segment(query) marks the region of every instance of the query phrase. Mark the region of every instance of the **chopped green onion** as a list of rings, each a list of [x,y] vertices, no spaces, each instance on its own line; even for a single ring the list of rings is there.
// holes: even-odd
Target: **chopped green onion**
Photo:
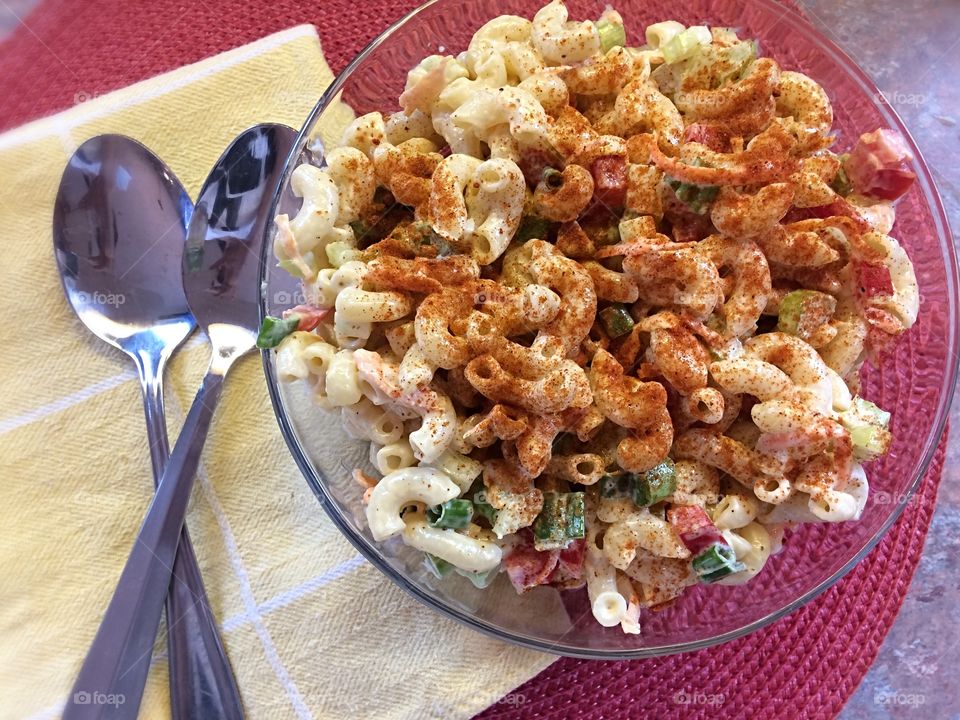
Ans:
[[[672,178],[667,178],[667,183],[673,190],[677,198],[686,205],[694,212],[701,215],[705,214],[709,206],[716,198],[719,191],[719,186],[708,185],[704,186],[680,181]],[[696,158],[690,165],[694,167],[711,167],[699,158]]]
[[[729,575],[747,569],[744,564],[737,561],[735,552],[728,544],[719,542],[713,544],[694,557],[692,561],[693,570],[700,576],[701,581],[711,583]]]
[[[492,527],[496,522],[499,511],[490,504],[487,498],[486,490],[482,487],[473,494],[473,504],[475,512],[486,519]]]
[[[632,496],[633,480],[633,475],[629,473],[621,474],[608,474],[601,477],[600,484],[600,493],[602,498],[622,498]]]
[[[440,558],[425,552],[425,566],[434,576],[441,579],[450,574],[456,568],[452,564]]]
[[[282,340],[295,331],[299,324],[300,319],[298,315],[292,315],[287,318],[279,318],[271,316],[266,316],[263,321],[257,339],[256,344],[258,348],[265,349],[273,348],[280,344]]]
[[[663,462],[651,469],[637,475],[633,485],[633,497],[636,504],[641,507],[646,507],[660,502],[674,493],[676,489],[676,475],[674,462],[668,457]]]
[[[673,38],[660,48],[666,63],[673,64],[686,60],[694,56],[702,45],[707,45],[713,40],[709,30],[704,26],[692,26],[674,36]]]
[[[830,183],[830,187],[838,194],[844,197],[848,196],[853,190],[853,185],[849,178],[843,164],[848,156],[847,154],[840,157],[841,165],[835,177]]]
[[[709,206],[716,198],[719,191],[719,186],[701,186],[689,183],[680,182],[675,180],[670,180],[669,184],[674,191],[677,198],[686,205],[694,212],[701,215],[705,214]]]
[[[532,215],[526,215],[522,217],[520,225],[512,240],[518,243],[524,243],[531,239],[546,239],[550,229],[551,223],[545,219]]]
[[[543,508],[533,524],[534,544],[535,549],[540,551],[566,548],[572,540],[585,537],[585,508],[583,492],[561,493],[545,492]]]
[[[628,334],[633,330],[635,323],[626,308],[622,305],[612,305],[600,311],[599,315],[604,328],[608,336],[612,339]]]
[[[836,308],[836,299],[828,294],[811,290],[795,290],[785,295],[780,304],[777,329],[782,332],[797,336],[806,341],[815,330],[830,321]]]
[[[434,527],[454,529],[462,529],[468,526],[474,514],[473,503],[469,500],[456,498],[437,506],[427,509],[427,517],[430,526]]]
[[[600,493],[602,498],[631,498],[635,504],[641,507],[647,507],[657,504],[674,493],[676,489],[676,475],[674,462],[668,457],[662,463],[647,471],[636,474],[632,473],[606,474],[600,478]]]
[[[596,25],[600,38],[601,44],[601,50],[605,53],[614,47],[619,46],[624,47],[626,44],[626,37],[624,25],[620,23],[612,22],[608,20],[600,20]]]

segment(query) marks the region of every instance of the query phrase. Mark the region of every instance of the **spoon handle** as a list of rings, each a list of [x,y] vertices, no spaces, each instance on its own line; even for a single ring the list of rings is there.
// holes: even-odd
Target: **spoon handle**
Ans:
[[[67,720],[111,718],[136,719],[150,664],[152,650],[171,577],[178,542],[195,474],[214,410],[221,393],[226,366],[210,368],[191,407],[109,605],[66,704],[63,717]]]
[[[171,709],[173,720],[190,720],[195,717],[216,720],[238,720],[244,717],[240,694],[209,605],[202,578],[187,530],[185,525],[181,532],[173,568],[173,577],[166,600]],[[140,352],[137,359],[143,393],[145,417],[155,484],[159,484],[169,457],[169,447],[163,397],[163,357],[154,352]]]

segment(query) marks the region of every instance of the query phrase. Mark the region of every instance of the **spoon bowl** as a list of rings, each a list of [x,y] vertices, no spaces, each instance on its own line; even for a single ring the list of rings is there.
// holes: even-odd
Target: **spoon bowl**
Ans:
[[[259,255],[265,226],[268,221],[273,191],[283,170],[287,154],[295,137],[295,132],[286,126],[265,124],[251,128],[240,135],[225,152],[209,176],[200,194],[190,224],[182,266],[183,287],[195,318],[207,333],[227,332],[223,326],[233,326],[236,343],[246,333],[251,345],[255,342],[259,324]]]
[[[54,243],[56,259],[67,299],[82,322],[100,339],[136,357],[147,347],[165,347],[171,354],[195,327],[180,281],[181,239],[194,207],[182,186],[162,161],[140,143],[121,135],[102,135],[84,142],[72,156],[63,175],[54,210]]]

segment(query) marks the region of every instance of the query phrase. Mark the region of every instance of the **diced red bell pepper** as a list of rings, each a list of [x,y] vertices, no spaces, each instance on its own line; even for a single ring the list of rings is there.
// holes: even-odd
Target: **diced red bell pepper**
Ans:
[[[871,133],[866,133],[862,135],[844,163],[844,168],[855,190],[861,194],[887,200],[894,200],[905,194],[916,179],[915,175],[906,164],[914,158],[901,135],[886,129],[879,129]]]
[[[705,511],[698,506],[686,505],[674,505],[667,510],[667,518],[682,542],[692,555],[696,555],[713,544],[718,543],[727,545],[726,541]]]
[[[672,236],[675,242],[679,243],[700,241],[712,233],[713,227],[708,213],[701,215],[694,212],[670,192],[671,197],[665,202],[664,211],[664,219],[670,223]]]
[[[546,584],[558,565],[561,552],[560,550],[538,551],[534,548],[532,532],[526,528],[519,533],[521,542],[502,560],[510,581],[518,594],[526,591],[536,586]]]
[[[582,538],[572,541],[569,546],[561,550],[559,556],[559,566],[565,570],[568,575],[579,579],[582,575],[586,545],[585,539]]]
[[[592,161],[590,168],[594,183],[594,191],[593,200],[610,208],[618,208],[623,206],[626,200],[627,184],[627,162],[626,157],[619,155],[600,156]]]
[[[859,263],[857,268],[858,274],[858,286],[861,297],[868,299],[880,296],[892,296],[894,292],[889,268],[884,265],[865,263]]]
[[[299,316],[298,331],[310,331],[316,328],[325,317],[331,312],[331,308],[321,308],[310,305],[299,305],[291,309],[283,311],[283,319],[289,318],[292,314]]]
[[[552,572],[546,584],[555,585],[562,588],[569,588],[577,586],[584,581],[583,574],[583,568],[586,547],[585,539],[581,538],[571,542],[569,546],[559,551],[559,560],[557,566]]]
[[[730,134],[721,127],[702,123],[692,123],[686,127],[683,137],[684,142],[695,142],[706,146],[715,152],[726,153],[730,151]]]

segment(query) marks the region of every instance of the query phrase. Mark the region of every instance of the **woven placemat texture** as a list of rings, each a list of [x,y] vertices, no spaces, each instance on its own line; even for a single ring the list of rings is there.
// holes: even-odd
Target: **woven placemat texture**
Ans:
[[[486,720],[528,717],[597,718],[650,716],[660,718],[778,718],[835,716],[865,675],[899,609],[920,556],[932,513],[943,463],[943,441],[917,495],[880,545],[846,578],[805,607],[765,629],[736,641],[695,653],[641,661],[605,662],[562,659],[479,715]],[[385,26],[417,5],[416,0],[321,0],[315,4],[291,0],[249,0],[245,2],[129,0],[122,4],[106,0],[61,5],[47,0],[0,48],[0,131],[142,79],[212,55],[298,23],[316,24],[329,65],[336,73]]]

